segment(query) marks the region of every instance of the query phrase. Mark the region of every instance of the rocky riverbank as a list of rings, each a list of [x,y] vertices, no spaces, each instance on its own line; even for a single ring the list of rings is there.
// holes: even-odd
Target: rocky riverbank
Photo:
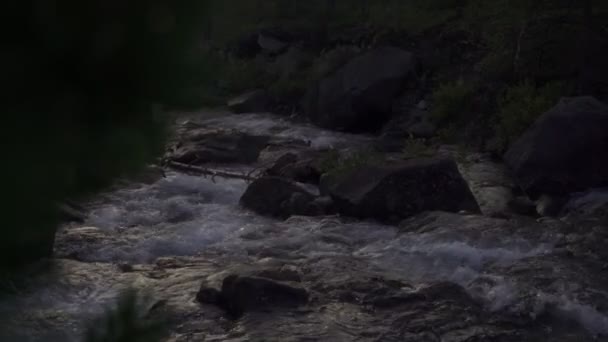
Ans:
[[[361,153],[376,145],[374,137],[331,132],[268,114],[203,113],[185,115],[178,122],[179,133],[165,160],[193,163],[198,167],[247,176],[258,180],[197,175],[171,171],[124,184],[84,205],[87,213],[83,223],[66,224],[57,236],[56,253],[49,270],[31,278],[19,295],[2,303],[0,312],[19,341],[55,341],[78,340],[84,321],[101,311],[124,287],[133,286],[150,294],[149,314],[165,314],[171,325],[172,341],[572,341],[608,340],[608,288],[606,244],[608,237],[602,215],[602,189],[573,196],[555,218],[537,212],[534,201],[526,197],[504,164],[487,155],[441,145],[434,155],[420,159],[397,153],[379,153],[363,158]]]

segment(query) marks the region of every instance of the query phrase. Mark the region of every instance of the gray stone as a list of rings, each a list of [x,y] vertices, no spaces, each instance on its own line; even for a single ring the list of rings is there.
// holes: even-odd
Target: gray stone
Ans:
[[[224,279],[220,295],[221,305],[227,312],[233,316],[238,317],[248,311],[253,311],[275,307],[290,307],[303,305],[307,303],[309,298],[309,294],[305,289],[285,283],[265,278],[248,276],[230,275]],[[211,301],[217,299],[216,294],[211,291],[206,291],[205,297]]]
[[[391,116],[393,99],[401,92],[406,81],[414,71],[416,63],[413,54],[391,46],[370,51],[352,60],[343,67],[320,81],[309,90],[304,100],[303,107],[306,114],[312,122],[322,127],[353,132],[373,131],[380,128]]]
[[[318,184],[322,173],[321,161],[324,155],[322,151],[312,150],[303,150],[296,152],[290,152],[285,154],[278,158],[276,162],[265,172],[269,175],[282,177],[294,180],[298,182],[314,184]]]
[[[467,184],[460,174],[454,160],[439,158],[421,158],[390,164],[364,166],[341,175],[334,175],[324,180],[324,186],[334,200],[337,210],[342,214],[362,218],[373,218],[381,221],[394,222],[425,211],[439,210],[451,212],[457,212],[464,211],[472,213],[480,213],[479,207]]]
[[[278,177],[262,177],[250,184],[240,200],[241,205],[261,215],[275,217],[287,218],[292,215],[307,215],[308,205],[314,200],[314,196],[303,188],[289,180]]]
[[[608,160],[607,156],[608,146],[608,106],[591,97],[563,98],[556,106],[541,116],[509,149],[505,155],[505,161],[512,170],[518,184],[533,200],[544,194],[561,196],[595,187],[608,185]]]

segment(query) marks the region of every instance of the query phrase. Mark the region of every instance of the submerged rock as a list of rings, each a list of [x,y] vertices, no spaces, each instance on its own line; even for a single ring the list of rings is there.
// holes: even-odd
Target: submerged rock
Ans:
[[[286,179],[278,177],[262,177],[250,184],[240,200],[241,205],[261,215],[276,217],[286,218],[292,215],[307,215],[311,213],[312,204],[316,197],[295,183]]]
[[[505,156],[506,163],[511,168],[518,183],[527,194],[534,199],[543,194],[561,196],[595,187],[608,185],[608,161],[606,157],[608,149],[608,106],[592,97],[563,98],[556,106],[544,114],[510,147]]]
[[[364,166],[342,174],[329,177],[324,183],[335,203],[338,211],[342,214],[362,218],[374,218],[382,221],[397,222],[402,219],[425,211],[438,210],[453,212],[465,211],[473,213],[479,213],[480,209],[467,184],[461,176],[456,165],[452,160],[439,158],[421,158],[390,164]]]
[[[197,294],[197,301],[204,303],[218,305],[228,312],[227,313],[236,318],[241,316],[248,311],[256,311],[273,307],[291,307],[303,305],[307,303],[309,298],[309,294],[305,289],[282,282],[266,278],[250,276],[229,275],[223,281],[221,291],[203,286],[201,288]]]

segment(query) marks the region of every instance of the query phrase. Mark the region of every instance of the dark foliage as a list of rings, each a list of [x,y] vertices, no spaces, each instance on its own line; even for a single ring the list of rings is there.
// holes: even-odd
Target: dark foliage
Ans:
[[[205,1],[69,0],[46,1],[10,0],[2,3],[0,9],[5,15],[0,25],[3,33],[3,47],[0,56],[0,72],[5,86],[3,90],[3,113],[0,137],[4,160],[0,178],[2,182],[2,227],[0,242],[0,266],[15,266],[23,262],[50,254],[57,220],[56,202],[66,198],[77,198],[108,185],[115,178],[130,174],[155,158],[162,149],[166,129],[164,111],[167,105],[176,105],[179,96],[192,81],[196,52],[194,42],[199,36],[200,15]]]

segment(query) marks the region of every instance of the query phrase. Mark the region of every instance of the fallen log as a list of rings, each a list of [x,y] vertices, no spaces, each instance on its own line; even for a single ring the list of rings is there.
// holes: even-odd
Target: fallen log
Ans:
[[[172,161],[168,161],[165,165],[175,170],[183,172],[188,173],[199,175],[211,176],[213,181],[215,177],[231,178],[236,179],[241,179],[249,182],[253,181],[257,178],[250,174],[245,174],[234,172],[219,170],[210,169],[178,162]]]

